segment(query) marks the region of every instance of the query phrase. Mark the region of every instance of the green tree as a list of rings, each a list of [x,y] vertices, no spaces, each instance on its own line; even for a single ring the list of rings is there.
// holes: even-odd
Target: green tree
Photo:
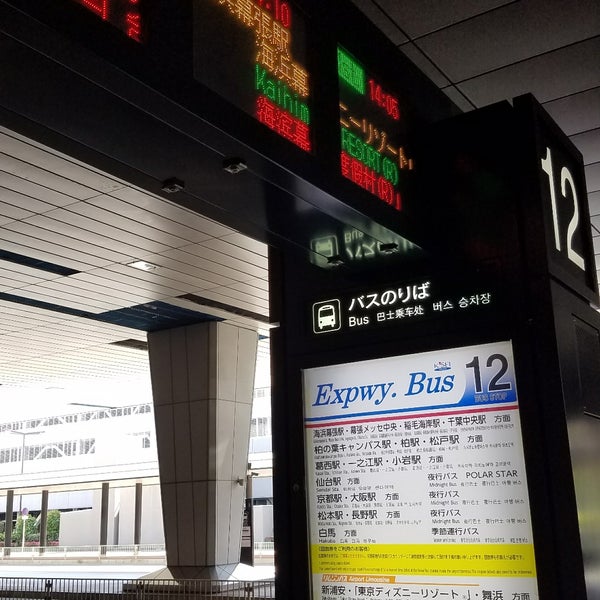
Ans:
[[[53,541],[59,541],[60,521],[60,510],[49,510],[47,518],[47,538],[48,542]]]
[[[29,516],[25,521],[25,541],[35,541],[39,539],[39,533],[35,522],[36,520],[34,516]],[[21,545],[23,538],[23,524],[24,520],[20,514],[17,518],[16,526],[14,527],[12,540],[14,545]]]

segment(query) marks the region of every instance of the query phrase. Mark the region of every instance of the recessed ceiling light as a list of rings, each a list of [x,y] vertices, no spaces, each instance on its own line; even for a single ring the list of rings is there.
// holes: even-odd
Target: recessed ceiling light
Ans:
[[[141,261],[135,261],[131,263],[128,263],[127,267],[128,266],[144,271],[152,271],[158,269],[158,266],[154,264],[144,261],[139,260]]]

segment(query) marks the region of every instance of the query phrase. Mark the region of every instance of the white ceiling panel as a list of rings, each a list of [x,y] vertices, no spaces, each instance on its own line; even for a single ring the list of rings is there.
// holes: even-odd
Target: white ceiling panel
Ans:
[[[400,46],[400,49],[405,56],[410,60],[434,83],[439,87],[445,87],[451,84],[451,82],[435,63],[429,58],[417,44],[413,42],[409,42]]]
[[[267,277],[267,273],[265,269],[241,260],[236,257],[222,254],[217,251],[207,247],[204,245],[189,246],[181,249],[190,254],[210,260],[214,263],[225,266],[238,271],[238,281],[246,281],[254,277]]]
[[[132,306],[143,303],[147,301],[143,297],[120,290],[115,290],[111,287],[101,287],[77,280],[70,276],[57,280],[48,281],[38,284],[39,288],[48,290],[48,293],[56,293],[58,299],[58,294],[67,295],[71,295],[88,298],[92,300],[96,299],[107,302],[117,307],[123,307]]]
[[[53,258],[44,258],[46,251],[55,256],[62,256],[78,261],[81,265],[77,270],[83,270],[92,266],[102,266],[115,262],[127,262],[131,260],[131,256],[115,251],[106,240],[95,237],[94,241],[105,244],[103,246],[89,242],[86,238],[85,232],[79,232],[75,229],[57,226],[62,232],[52,228],[54,224],[53,220],[37,221],[43,226],[37,226],[27,220],[7,224],[0,232],[0,240],[5,240],[21,245],[25,248],[29,247],[40,250],[35,254],[25,249],[22,254],[62,265],[69,266],[66,261],[58,261]],[[72,237],[66,234],[67,231],[79,237]]]
[[[590,215],[600,215],[600,191],[588,193],[588,199],[590,210]],[[588,189],[589,191],[589,184]]]
[[[586,91],[572,94],[566,97],[544,104],[544,107],[560,126],[563,131],[568,135],[572,135],[587,131],[594,129],[600,128],[600,86]]]
[[[471,18],[504,5],[511,4],[511,0],[454,0],[450,2],[437,0],[371,0],[370,6],[364,1],[363,10],[370,15],[374,5],[379,5],[385,12],[409,37],[413,39]]]
[[[600,127],[594,130],[583,133],[577,135],[571,136],[571,140],[583,154],[585,158],[585,164],[590,164],[598,162],[600,163]]]
[[[73,182],[85,181],[86,187],[101,192],[110,192],[125,186],[126,184],[116,179],[100,173],[96,170],[72,159],[56,151],[45,148],[38,144],[4,128],[0,127],[0,146],[2,152],[22,161],[42,167],[47,171]]]
[[[268,257],[268,246],[262,242],[250,238],[240,233],[235,232],[223,237],[223,240],[240,247],[255,253],[266,258]]]
[[[58,192],[68,198],[83,200],[98,194],[96,190],[62,177],[52,172],[29,163],[0,152],[0,170],[30,182],[44,188]]]
[[[196,243],[209,239],[211,236],[204,232],[150,211],[139,207],[109,195],[104,195],[89,199],[86,203],[127,218],[156,230],[168,232],[172,235],[184,240],[188,243]],[[168,213],[169,205],[165,202],[155,199],[156,204],[164,204],[164,212]]]
[[[230,243],[228,239],[213,239],[208,241],[202,242],[199,246],[212,249],[223,255],[232,257],[239,260],[242,263],[247,263],[251,265],[257,266],[265,270],[268,268],[268,260],[263,254],[259,254],[236,245]]]
[[[233,279],[225,272],[216,265],[210,261],[201,261],[191,255],[179,252],[173,251],[165,255],[150,255],[146,257],[147,261],[160,267],[158,271],[161,274],[182,282],[195,289],[202,289],[206,287],[225,286],[234,283],[238,279]],[[178,260],[170,256],[182,257],[186,260]],[[202,268],[205,266],[209,268]]]
[[[600,53],[600,36],[591,40],[577,44],[515,64],[464,82],[457,86],[479,107],[487,105],[502,99],[510,99],[525,93],[532,93],[540,102],[544,102],[600,86],[600,69],[598,65]]]
[[[23,219],[38,213],[42,213],[55,209],[54,205],[44,202],[40,200],[5,187],[0,187],[0,210],[2,214],[8,215],[16,219]],[[0,178],[3,176],[0,173]]]
[[[587,187],[589,192],[595,192],[600,191],[600,163],[595,163],[585,167],[585,172]]]
[[[97,244],[106,247],[110,246],[125,254],[133,256],[138,255],[140,249],[144,252],[161,252],[169,248],[169,246],[157,240],[138,235],[126,229],[118,228],[112,225],[83,216],[69,209],[57,209],[44,216],[27,218],[27,221],[38,225],[40,221],[44,222],[48,227],[53,229],[58,226],[49,223],[48,219],[60,222],[60,227],[70,231],[76,230],[82,232],[82,235],[101,243]]]
[[[22,297],[31,299],[50,304],[55,304],[76,310],[97,314],[120,307],[118,305],[73,294],[66,294],[37,286],[28,286],[19,289],[15,295]]]
[[[87,203],[79,203],[70,206],[68,210],[82,216],[84,216],[98,223],[101,228],[106,227],[110,228],[112,235],[120,235],[130,243],[133,242],[138,246],[137,240],[140,239],[150,242],[154,240],[158,240],[167,247],[178,247],[189,244],[189,241],[185,239],[172,234],[168,229],[159,229],[149,226],[134,219],[125,217],[110,211],[107,211]],[[94,226],[94,230],[98,231],[98,227]]]
[[[596,0],[578,0],[577,5],[563,0],[529,0],[508,4],[498,9],[468,20],[420,39],[416,43],[450,80],[456,83],[508,65],[522,61],[593,37],[600,28],[600,3]],[[461,60],[455,60],[460,53]]]
[[[18,200],[19,204],[23,204],[29,209],[36,213],[45,212],[45,207],[51,206],[54,208],[58,206],[62,207],[77,201],[76,199],[53,190],[36,184],[14,175],[0,170],[0,189],[12,190],[12,191],[25,197]],[[33,200],[41,201],[41,204],[34,204]],[[37,205],[41,209],[36,209]]]
[[[172,220],[204,233],[211,237],[220,237],[232,233],[232,229],[224,226],[198,214],[175,205],[162,199],[157,202],[157,197],[145,192],[129,187],[111,193],[112,196],[126,201],[134,205]]]
[[[407,39],[406,35],[400,30],[396,22],[390,17],[389,13],[382,9],[379,4],[370,0],[354,0],[354,4],[358,6],[362,10],[369,13],[369,17],[390,40],[397,45],[404,43]]]

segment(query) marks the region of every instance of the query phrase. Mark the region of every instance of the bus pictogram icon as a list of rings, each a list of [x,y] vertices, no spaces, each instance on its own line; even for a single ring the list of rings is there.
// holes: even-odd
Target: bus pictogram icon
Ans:
[[[339,299],[331,299],[313,304],[312,317],[313,315],[313,330],[315,334],[330,332],[339,330],[341,327],[341,309]]]

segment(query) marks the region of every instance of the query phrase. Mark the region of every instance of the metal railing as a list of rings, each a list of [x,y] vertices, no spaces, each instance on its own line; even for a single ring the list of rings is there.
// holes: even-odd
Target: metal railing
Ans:
[[[24,599],[63,600],[199,600],[211,599],[216,600],[227,600],[260,598],[270,600],[275,598],[275,584],[273,580],[261,581],[159,580],[49,578],[26,578],[0,577],[0,600],[16,598]]]
[[[145,558],[165,558],[165,544],[143,544],[131,545],[96,545],[74,546],[15,546],[8,548],[0,548],[0,561],[11,559],[42,559],[50,561],[59,561],[73,558],[82,559],[95,559],[125,557],[133,561]]]
[[[58,562],[71,559],[97,559],[126,558],[131,561],[165,558],[165,544],[144,544],[132,545],[108,545],[56,546],[13,546],[9,548],[0,548],[0,563],[4,560],[46,560],[50,562],[54,561]],[[254,547],[254,557],[268,557],[274,555],[274,542],[255,542]]]

